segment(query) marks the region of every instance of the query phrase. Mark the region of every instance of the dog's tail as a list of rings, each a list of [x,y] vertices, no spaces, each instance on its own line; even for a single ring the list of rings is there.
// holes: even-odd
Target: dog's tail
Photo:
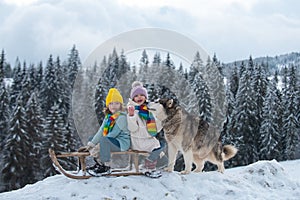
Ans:
[[[224,145],[223,147],[223,151],[222,156],[224,161],[228,160],[235,156],[238,150],[238,149],[231,145]]]

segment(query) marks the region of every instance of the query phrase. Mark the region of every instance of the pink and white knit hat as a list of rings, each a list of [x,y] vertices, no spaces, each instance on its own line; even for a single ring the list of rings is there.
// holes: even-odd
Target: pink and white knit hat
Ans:
[[[148,99],[148,94],[146,88],[144,88],[142,83],[138,81],[134,81],[132,84],[132,88],[131,90],[130,97],[132,100],[135,96],[139,95],[143,95],[147,98],[145,99]]]

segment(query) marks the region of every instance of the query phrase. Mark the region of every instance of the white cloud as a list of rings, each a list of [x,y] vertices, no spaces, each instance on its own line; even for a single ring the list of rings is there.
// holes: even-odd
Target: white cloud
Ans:
[[[30,5],[38,1],[39,0],[4,0],[5,3],[13,5],[22,6],[26,5]]]

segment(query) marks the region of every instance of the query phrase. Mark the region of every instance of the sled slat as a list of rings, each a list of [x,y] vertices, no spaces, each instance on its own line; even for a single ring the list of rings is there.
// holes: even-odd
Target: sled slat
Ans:
[[[90,153],[88,152],[71,152],[69,153],[57,153],[56,156],[58,158],[66,157],[75,156],[82,157],[80,156],[87,157],[85,156],[90,156]]]

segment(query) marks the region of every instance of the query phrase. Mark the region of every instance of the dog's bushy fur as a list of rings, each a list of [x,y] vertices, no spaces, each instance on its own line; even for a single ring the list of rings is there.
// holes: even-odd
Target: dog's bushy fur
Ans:
[[[158,119],[162,121],[165,136],[168,146],[168,152],[169,162],[166,171],[173,171],[178,151],[181,151],[183,155],[185,164],[185,169],[180,173],[186,174],[190,173],[192,168],[193,162],[196,166],[193,172],[202,172],[205,162],[208,161],[218,166],[218,171],[223,173],[225,169],[224,166],[224,161],[228,160],[237,154],[237,149],[231,145],[227,145],[223,146],[220,140],[220,135],[218,130],[213,125],[190,114],[181,107],[176,100],[170,99],[160,99],[158,103],[154,105],[155,109],[154,113]]]

